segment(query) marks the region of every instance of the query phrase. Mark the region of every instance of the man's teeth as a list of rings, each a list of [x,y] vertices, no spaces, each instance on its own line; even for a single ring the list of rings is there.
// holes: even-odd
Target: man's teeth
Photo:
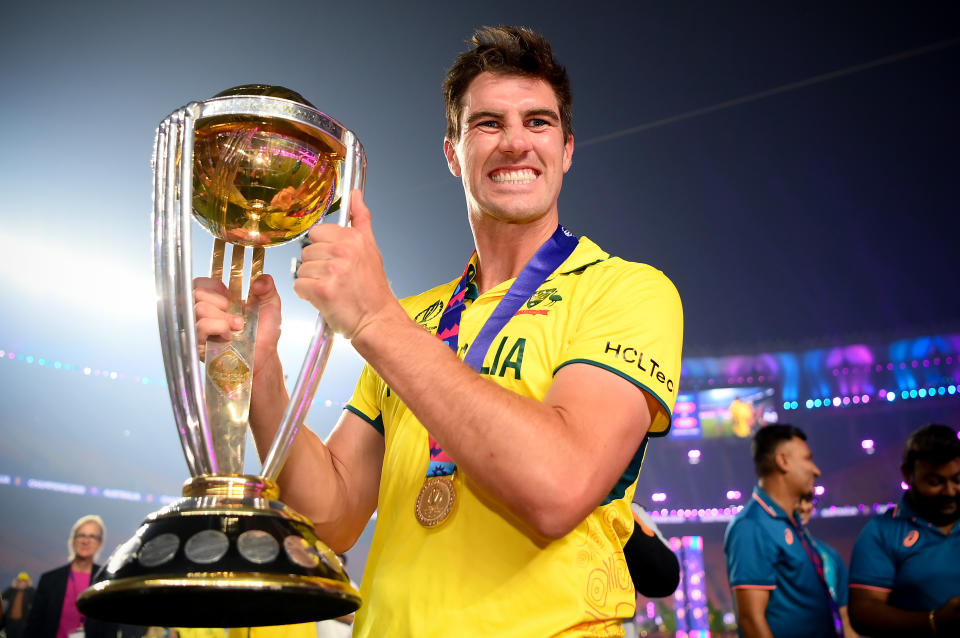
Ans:
[[[533,182],[537,177],[535,171],[527,168],[522,170],[508,171],[503,171],[495,173],[491,176],[492,180],[496,183],[517,184],[521,184]]]

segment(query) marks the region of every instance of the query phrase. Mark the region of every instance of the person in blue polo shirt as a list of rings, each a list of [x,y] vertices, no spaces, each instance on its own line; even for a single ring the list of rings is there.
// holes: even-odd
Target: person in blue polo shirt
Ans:
[[[902,475],[909,488],[897,507],[870,521],[859,535],[854,548],[850,577],[850,614],[853,625],[858,631],[874,636],[960,636],[960,443],[956,430],[946,425],[930,424],[916,431],[908,438],[901,468]]]
[[[726,531],[724,546],[730,583],[734,594],[740,635],[745,638],[810,638],[843,636],[842,623],[836,603],[830,595],[819,554],[804,532],[797,513],[802,497],[813,492],[815,479],[820,475],[803,431],[791,425],[781,424],[763,427],[754,436],[751,449],[758,481],[751,500],[731,522]]]

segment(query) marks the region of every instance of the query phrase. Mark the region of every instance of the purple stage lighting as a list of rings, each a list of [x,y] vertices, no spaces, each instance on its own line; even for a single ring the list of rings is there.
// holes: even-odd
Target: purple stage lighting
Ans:
[[[651,500],[654,502],[664,502],[667,497],[665,493],[661,492],[656,492],[651,495]]]
[[[727,500],[738,500],[742,498],[742,493],[738,490],[729,490],[726,494]]]
[[[822,496],[825,492],[825,487],[821,485],[816,485],[814,491],[814,495],[820,497],[818,496]]]

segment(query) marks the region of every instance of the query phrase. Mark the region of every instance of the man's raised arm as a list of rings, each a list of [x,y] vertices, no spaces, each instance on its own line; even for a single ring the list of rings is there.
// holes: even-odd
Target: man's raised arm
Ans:
[[[664,409],[631,381],[597,366],[579,362],[561,367],[543,401],[521,396],[480,375],[458,359],[449,347],[411,320],[390,291],[370,224],[370,213],[354,191],[352,227],[317,226],[311,232],[312,244],[306,248],[294,291],[312,303],[340,334],[344,334],[479,489],[503,504],[535,533],[546,538],[559,538],[574,528],[605,498],[631,462],[648,431],[654,410]]]

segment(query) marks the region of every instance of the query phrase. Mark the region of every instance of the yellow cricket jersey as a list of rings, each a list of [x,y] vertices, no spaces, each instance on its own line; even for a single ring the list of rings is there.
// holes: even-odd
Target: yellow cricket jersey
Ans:
[[[309,622],[291,625],[282,625],[255,627],[238,627],[230,628],[227,633],[227,638],[317,638],[317,622]],[[188,638],[181,634],[180,638]]]
[[[365,367],[348,408],[385,434],[385,446],[376,527],[361,586],[364,604],[357,614],[354,635],[369,638],[431,635],[518,637],[623,635],[620,621],[635,614],[635,592],[621,551],[634,525],[630,506],[646,442],[607,499],[567,536],[544,545],[533,540],[510,523],[505,507],[479,498],[468,476],[458,470],[454,478],[458,501],[448,520],[433,530],[420,525],[414,515],[415,501],[425,479],[429,456],[427,431],[370,366]],[[595,365],[627,379],[654,397],[662,407],[654,416],[650,434],[663,435],[668,430],[679,383],[682,331],[682,307],[674,285],[657,269],[611,257],[589,240],[582,237],[575,251],[528,300],[492,342],[480,373],[524,396],[543,399],[558,369],[573,362]],[[476,298],[462,313],[459,339],[460,359],[514,280],[510,279]],[[412,318],[433,333],[459,279],[401,302]],[[451,404],[451,418],[456,418],[457,406]]]

